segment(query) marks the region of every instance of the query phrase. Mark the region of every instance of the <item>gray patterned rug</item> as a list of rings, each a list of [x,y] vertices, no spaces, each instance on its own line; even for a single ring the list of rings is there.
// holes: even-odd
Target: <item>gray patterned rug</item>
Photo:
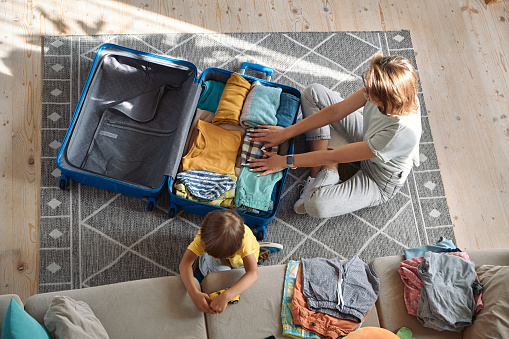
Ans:
[[[211,66],[237,71],[243,60],[266,65],[274,69],[273,81],[302,89],[313,82],[321,83],[346,97],[362,86],[361,72],[367,69],[370,58],[379,49],[386,55],[404,55],[417,69],[409,31],[385,32],[260,33],[207,34],[104,35],[100,36],[49,36],[44,38],[44,52],[42,106],[42,152],[40,244],[40,292],[80,288],[136,279],[177,274],[180,258],[199,227],[202,217],[182,211],[173,219],[167,219],[168,193],[164,191],[154,212],[145,211],[147,201],[71,182],[69,190],[57,188],[60,173],[55,160],[96,51],[102,43],[108,42],[148,52],[191,61],[202,71]],[[434,243],[440,235],[455,240],[422,93],[419,87],[419,95],[422,111],[421,166],[414,169],[402,190],[392,201],[384,205],[329,219],[318,219],[295,214],[292,207],[298,195],[299,187],[308,175],[307,168],[290,171],[286,181],[278,212],[267,229],[265,240],[284,244],[284,250],[272,256],[269,264],[285,263],[290,259],[318,257],[349,259],[357,253],[366,262],[378,256],[402,254],[404,248]],[[306,144],[302,136],[296,138],[296,153],[306,151]],[[355,169],[355,165],[342,166],[342,179]]]

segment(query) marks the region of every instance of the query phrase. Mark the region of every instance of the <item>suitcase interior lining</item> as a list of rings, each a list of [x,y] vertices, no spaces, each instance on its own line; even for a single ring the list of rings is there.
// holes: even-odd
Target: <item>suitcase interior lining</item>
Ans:
[[[162,186],[165,175],[176,175],[185,142],[199,96],[200,86],[193,82],[196,75],[193,69],[184,65],[168,63],[161,60],[122,51],[106,49],[98,62],[88,87],[76,121],[64,153],[67,162],[74,167],[96,174],[144,187],[155,188]]]

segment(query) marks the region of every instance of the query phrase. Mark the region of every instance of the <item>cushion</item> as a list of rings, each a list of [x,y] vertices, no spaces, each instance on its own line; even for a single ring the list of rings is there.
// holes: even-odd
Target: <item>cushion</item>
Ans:
[[[55,296],[52,300],[49,308],[44,318],[45,327],[55,339],[64,338],[88,338],[92,339],[97,338],[109,338],[107,333],[100,321],[95,315],[88,304],[82,301],[78,301],[66,296]]]
[[[347,335],[344,339],[399,339],[399,337],[395,334],[386,329],[373,327],[365,327],[356,330]]]
[[[2,329],[1,339],[52,339],[46,330],[46,329],[33,318],[12,298],[5,314]]]
[[[509,300],[507,292],[509,289],[509,266],[482,265],[476,270],[480,280],[483,285],[483,293],[484,307],[475,318],[471,326],[465,329],[464,334],[464,338],[481,338],[485,339],[496,338],[505,338],[509,332],[509,319],[507,316],[509,313]]]
[[[6,312],[12,299],[14,299],[23,309],[23,303],[17,294],[4,294],[0,296],[0,334],[1,336],[3,320]]]

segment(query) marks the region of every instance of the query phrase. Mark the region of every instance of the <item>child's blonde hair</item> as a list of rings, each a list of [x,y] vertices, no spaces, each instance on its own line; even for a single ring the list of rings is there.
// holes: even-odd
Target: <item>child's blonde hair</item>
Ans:
[[[241,247],[244,235],[244,224],[243,220],[238,213],[230,209],[222,209],[213,211],[207,214],[203,220],[201,225],[200,234],[201,240],[205,250],[208,254],[216,258],[225,259],[234,255]]]
[[[409,61],[401,56],[391,56],[383,57],[381,52],[377,52],[371,60],[369,70],[363,73],[364,86],[367,96],[377,101],[377,105],[382,113],[389,116],[398,115],[407,115],[417,110],[418,106],[417,98],[418,84],[417,76],[414,68]],[[386,110],[390,106],[390,113]]]

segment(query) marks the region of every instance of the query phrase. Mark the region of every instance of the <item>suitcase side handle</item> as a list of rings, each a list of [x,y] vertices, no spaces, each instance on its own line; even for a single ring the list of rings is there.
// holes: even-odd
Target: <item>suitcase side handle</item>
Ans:
[[[270,81],[273,74],[273,70],[269,67],[258,64],[246,62],[243,62],[240,67],[239,73],[241,74],[245,74],[246,69],[250,69],[264,73],[265,73],[265,79],[266,81]]]

